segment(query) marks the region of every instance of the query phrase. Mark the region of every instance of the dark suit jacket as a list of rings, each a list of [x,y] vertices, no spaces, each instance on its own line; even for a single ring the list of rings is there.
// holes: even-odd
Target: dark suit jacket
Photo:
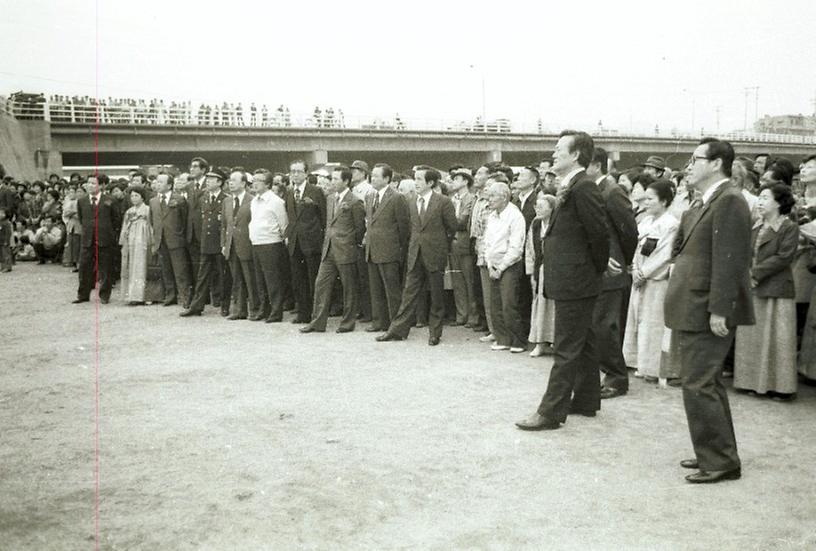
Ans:
[[[350,188],[345,194],[341,202],[335,205],[332,219],[327,224],[321,259],[325,260],[330,250],[334,261],[337,265],[349,264],[356,264],[358,256],[358,249],[362,242],[365,231],[365,209],[362,201],[355,197]]]
[[[366,218],[367,222],[365,252],[366,261],[376,263],[403,262],[405,257],[410,236],[410,214],[408,205],[404,197],[388,185],[376,212],[373,212],[373,206],[377,191],[366,198]]]
[[[186,237],[188,210],[187,202],[180,194],[172,193],[166,206],[162,209],[160,196],[153,197],[149,202],[153,232],[154,250],[158,251],[163,236],[169,249],[178,249],[186,246]]]
[[[625,288],[629,285],[630,277],[625,268],[632,263],[638,241],[638,229],[631,203],[623,188],[610,178],[605,178],[598,186],[603,198],[610,241],[609,248],[609,255],[619,263],[624,269],[623,273],[611,276],[606,274],[603,279],[603,289],[608,290]]]
[[[544,291],[546,297],[556,300],[572,300],[597,296],[602,290],[602,277],[607,267],[609,255],[609,239],[602,194],[593,180],[583,170],[574,176],[560,196],[550,221],[542,247]]]
[[[525,222],[525,232],[528,232],[532,223],[535,218],[535,212],[536,192],[535,188],[527,199],[522,210],[521,201],[518,196],[513,196],[512,202],[517,206],[524,216]]]
[[[439,193],[432,192],[425,208],[425,214],[420,219],[415,200],[409,203],[409,207],[411,218],[411,234],[408,247],[407,266],[408,270],[412,270],[420,254],[427,269],[432,272],[445,270],[449,248],[457,227],[457,221],[453,204],[449,198]]]
[[[286,232],[289,253],[292,255],[298,243],[303,254],[316,254],[320,252],[324,239],[324,232],[327,220],[326,211],[326,198],[321,189],[306,182],[302,201],[295,202],[294,192],[290,190],[286,195],[286,206],[289,223]],[[311,202],[305,200],[311,198]]]
[[[201,224],[200,249],[201,254],[221,254],[221,233],[222,203],[228,197],[223,191],[219,191],[215,201],[211,201],[209,192],[205,192],[198,197]]]
[[[188,212],[187,221],[187,240],[189,245],[195,241],[200,243],[201,233],[201,209],[200,200],[205,192],[195,190],[194,186],[189,186],[187,193]]]
[[[248,227],[251,220],[251,206],[252,196],[249,192],[245,192],[236,217],[233,217],[234,199],[232,195],[227,196],[222,205],[221,246],[224,251],[225,258],[229,259],[232,248],[234,247],[237,257],[244,262],[252,259],[252,245],[250,240]]]
[[[11,220],[18,211],[18,207],[22,201],[17,193],[11,189],[5,186],[0,189],[0,207],[5,207],[7,211],[7,219]]]
[[[475,200],[475,196],[468,191],[462,198],[459,211],[457,218],[456,231],[451,246],[451,253],[460,256],[473,255],[472,244],[470,237],[470,224],[472,211]]]
[[[94,237],[97,230],[96,225],[98,216],[98,247],[109,247],[118,246],[118,235],[115,228],[121,228],[121,222],[120,214],[115,201],[111,196],[103,193],[100,198],[96,216],[92,207],[89,195],[85,195],[77,201],[78,219],[82,227],[82,247],[89,247],[93,245]]]
[[[752,232],[752,249],[756,251],[751,273],[751,277],[758,282],[754,290],[756,296],[766,298],[795,298],[795,292],[794,281],[791,267],[797,251],[799,234],[799,229],[797,224],[785,216],[782,221],[778,232],[768,227],[757,245],[762,225],[761,221],[756,224]]]
[[[689,209],[682,217],[675,247],[676,255],[664,304],[665,325],[671,329],[697,332],[710,330],[710,314],[725,316],[728,327],[754,324],[754,315],[750,287],[751,243],[751,222],[749,209],[739,190],[725,182],[719,187],[706,205]]]

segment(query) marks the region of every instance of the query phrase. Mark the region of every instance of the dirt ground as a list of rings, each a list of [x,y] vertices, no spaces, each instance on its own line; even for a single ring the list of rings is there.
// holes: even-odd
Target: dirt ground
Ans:
[[[552,361],[492,352],[469,330],[446,327],[440,347],[427,347],[427,330],[413,330],[407,342],[375,343],[371,333],[335,334],[336,318],[325,335],[301,335],[295,325],[225,321],[211,308],[201,318],[179,319],[177,307],[125,307],[115,293],[111,304],[100,306],[100,549],[275,549],[816,549],[816,390],[800,385],[799,399],[790,404],[730,393],[743,466],[742,480],[707,486],[687,485],[677,461],[692,455],[680,393],[634,380],[629,396],[605,402],[598,418],[571,417],[560,431],[537,433],[519,432],[512,423],[535,410]],[[72,305],[77,276],[58,266],[17,265],[11,274],[0,274],[0,431],[0,550],[94,549],[95,543],[95,304]]]

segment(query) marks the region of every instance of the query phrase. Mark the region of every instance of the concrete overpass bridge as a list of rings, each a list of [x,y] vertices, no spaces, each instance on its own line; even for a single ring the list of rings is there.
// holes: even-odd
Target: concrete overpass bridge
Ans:
[[[61,173],[62,166],[103,165],[173,164],[184,168],[193,156],[200,155],[218,165],[256,167],[285,171],[293,158],[304,158],[313,165],[329,162],[351,162],[356,159],[372,162],[387,162],[400,171],[421,163],[445,168],[456,163],[474,166],[484,162],[500,160],[514,166],[532,164],[551,154],[557,139],[556,134],[510,133],[454,131],[271,127],[240,127],[180,125],[103,124],[98,129],[90,123],[19,120],[4,114],[0,118],[1,136],[0,161],[12,172],[26,178],[41,178],[51,172]],[[622,169],[637,164],[650,155],[661,155],[673,169],[682,167],[701,137],[689,135],[653,136],[603,133],[595,136],[597,144],[607,149]],[[742,134],[722,134],[723,138],[731,141],[739,154],[752,155],[762,152],[785,156],[795,160],[816,151],[816,139],[809,137]]]

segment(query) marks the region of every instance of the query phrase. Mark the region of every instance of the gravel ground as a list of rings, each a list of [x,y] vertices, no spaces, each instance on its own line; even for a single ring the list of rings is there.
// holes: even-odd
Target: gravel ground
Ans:
[[[99,307],[100,488],[98,506],[101,549],[757,549],[816,549],[816,390],[803,386],[793,404],[730,393],[743,466],[742,480],[703,487],[686,484],[678,460],[692,456],[680,392],[634,380],[629,396],[605,402],[598,418],[571,417],[560,431],[524,434],[512,424],[534,410],[545,387],[552,361],[492,352],[464,328],[446,328],[440,347],[427,347],[427,330],[413,330],[407,342],[375,343],[371,333],[335,334],[336,318],[325,335],[301,335],[295,325],[225,321],[209,308],[201,318],[179,319],[177,307],[125,307],[114,293],[114,302]],[[0,274],[0,307],[4,327],[0,347],[0,548],[10,550],[93,549],[95,545],[95,374],[96,304],[72,305],[77,277],[62,267],[19,264],[11,274]]]

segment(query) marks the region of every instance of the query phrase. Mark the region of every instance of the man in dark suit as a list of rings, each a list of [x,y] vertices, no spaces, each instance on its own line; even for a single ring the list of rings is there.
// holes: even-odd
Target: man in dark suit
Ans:
[[[290,164],[290,178],[293,188],[286,198],[288,221],[287,233],[293,291],[298,309],[293,323],[310,323],[312,314],[316,279],[321,260],[321,251],[326,223],[326,199],[320,188],[306,182],[308,166],[304,161],[296,160]]]
[[[593,330],[596,337],[597,355],[601,372],[605,374],[602,385],[601,398],[606,399],[624,395],[628,392],[628,374],[622,351],[622,342],[621,311],[630,291],[631,279],[626,269],[632,262],[637,245],[638,235],[637,225],[629,198],[624,190],[612,179],[607,177],[608,167],[608,153],[602,148],[596,147],[593,153],[593,158],[587,170],[587,175],[595,180],[602,195],[605,210],[610,242],[610,256],[607,270],[603,279],[603,288],[596,304],[593,319]]]
[[[463,168],[455,170],[452,174],[452,181],[449,186],[457,220],[457,228],[451,245],[450,262],[456,319],[453,325],[463,325],[469,328],[479,324],[479,314],[474,291],[475,265],[473,258],[473,251],[470,235],[470,223],[475,197],[469,190],[474,180],[469,170]]]
[[[196,278],[195,291],[189,308],[181,312],[180,316],[185,317],[197,315],[201,315],[210,292],[211,282],[214,278],[222,287],[220,295],[220,305],[221,315],[225,317],[229,316],[230,296],[230,289],[223,284],[229,279],[225,276],[226,268],[226,261],[221,251],[221,228],[222,204],[226,197],[222,190],[225,174],[219,169],[211,169],[206,176],[206,189],[198,199],[198,210],[201,214],[200,255],[200,267]]]
[[[386,333],[376,337],[378,341],[404,340],[408,335],[410,328],[414,321],[420,292],[426,283],[430,293],[430,311],[428,320],[429,332],[429,345],[434,346],[439,344],[442,332],[442,322],[444,314],[444,295],[443,276],[447,261],[450,245],[457,228],[455,209],[452,202],[445,196],[432,189],[439,184],[441,176],[437,170],[424,166],[415,171],[416,199],[409,204],[412,228],[408,248],[406,281],[399,310]]]
[[[163,282],[165,290],[165,307],[180,301],[184,308],[188,307],[191,299],[192,282],[189,270],[189,261],[186,237],[188,210],[188,205],[183,197],[172,191],[173,177],[168,174],[158,174],[155,183],[156,195],[149,202],[153,232],[152,254],[159,254]]]
[[[728,142],[706,138],[694,151],[687,185],[701,195],[683,215],[674,250],[676,255],[664,304],[665,323],[678,340],[684,404],[696,458],[681,461],[681,466],[700,470],[686,477],[691,483],[707,483],[740,478],[741,467],[729,404],[721,373],[723,361],[734,338],[736,325],[753,325],[754,315],[750,288],[751,244],[751,221],[749,209],[739,190],[729,182],[735,152]]]
[[[600,386],[592,318],[596,300],[602,289],[602,276],[607,267],[609,256],[609,240],[602,195],[593,179],[587,176],[585,170],[592,158],[594,144],[592,138],[584,132],[564,130],[553,153],[553,170],[562,178],[559,196],[542,245],[544,295],[555,301],[554,365],[551,370],[547,389],[536,412],[528,418],[515,424],[522,430],[557,430],[570,412],[593,417],[600,408]]]
[[[388,164],[378,164],[372,170],[371,183],[375,191],[367,196],[366,203],[367,228],[364,242],[371,300],[373,324],[366,330],[370,332],[385,331],[399,310],[402,287],[402,267],[405,261],[410,235],[410,216],[408,204],[403,196],[393,189],[390,184],[394,172]]]
[[[101,303],[108,304],[111,292],[113,272],[112,268],[113,252],[118,246],[118,236],[114,228],[121,227],[121,220],[112,198],[108,195],[102,194],[98,179],[95,175],[90,175],[85,186],[87,194],[79,199],[77,205],[79,221],[82,227],[82,236],[79,269],[79,285],[77,296],[73,303],[89,302],[91,291],[98,280],[99,286],[98,295]]]
[[[252,246],[249,234],[249,226],[251,218],[251,195],[245,191],[249,179],[244,171],[232,170],[228,182],[230,195],[222,205],[221,243],[222,253],[229,265],[232,278],[231,298],[236,310],[228,316],[228,320],[246,319],[251,315],[256,321],[260,316],[258,290],[256,282],[256,274],[252,254]]]
[[[525,237],[535,217],[536,192],[538,188],[539,174],[536,167],[523,167],[520,172],[513,188],[516,192],[512,202],[519,208],[525,220]],[[518,307],[522,325],[522,329],[525,335],[529,335],[533,295],[530,279],[526,274],[522,263],[522,268],[519,272],[518,293]]]
[[[357,275],[357,261],[365,230],[365,210],[362,201],[351,192],[351,171],[348,167],[342,166],[333,170],[331,184],[337,196],[331,219],[327,222],[326,233],[321,256],[321,262],[315,284],[314,309],[311,322],[299,331],[303,333],[325,332],[331,301],[334,283],[339,274],[343,292],[343,307],[342,320],[336,332],[341,333],[353,331],[359,309],[359,295]]]

